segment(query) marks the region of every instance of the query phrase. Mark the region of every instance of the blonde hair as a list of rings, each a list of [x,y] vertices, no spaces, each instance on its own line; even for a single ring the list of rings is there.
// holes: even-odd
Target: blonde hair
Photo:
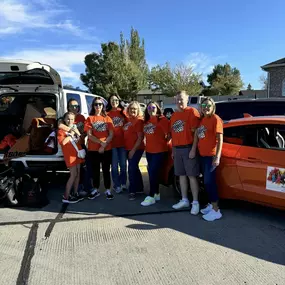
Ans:
[[[211,116],[215,114],[216,109],[216,105],[214,100],[210,97],[204,97],[201,101],[201,105],[206,102],[208,101],[212,103],[213,107],[213,109],[211,115]],[[204,116],[203,113],[202,111],[202,116]]]
[[[127,114],[130,115],[130,110],[131,106],[136,105],[138,109],[138,113],[137,117],[142,117],[143,115],[143,113],[141,109],[140,105],[138,101],[131,101],[128,106],[127,109]]]
[[[189,96],[185,90],[179,90],[176,94],[176,96],[180,95],[181,96],[186,95],[184,96]]]

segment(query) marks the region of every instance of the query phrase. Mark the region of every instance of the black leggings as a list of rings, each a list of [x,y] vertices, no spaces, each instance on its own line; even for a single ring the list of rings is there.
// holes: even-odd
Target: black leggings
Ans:
[[[107,150],[109,151],[105,151],[102,154],[97,151],[89,151],[88,154],[90,161],[90,163],[92,168],[93,180],[93,187],[99,189],[100,185],[100,167],[102,163],[102,168],[104,183],[104,185],[106,189],[110,189],[111,185],[111,178],[110,169],[112,161],[112,150]]]

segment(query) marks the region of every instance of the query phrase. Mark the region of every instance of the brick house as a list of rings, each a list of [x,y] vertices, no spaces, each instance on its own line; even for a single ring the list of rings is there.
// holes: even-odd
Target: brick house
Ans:
[[[267,93],[268,91],[268,97],[280,97],[285,96],[285,58],[283,58],[276,61],[267,64],[263,66],[261,66],[262,69],[267,72],[268,84],[268,88]]]

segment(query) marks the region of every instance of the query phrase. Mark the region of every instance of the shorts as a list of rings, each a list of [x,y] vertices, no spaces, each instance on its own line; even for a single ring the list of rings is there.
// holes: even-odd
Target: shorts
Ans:
[[[189,157],[189,153],[192,147],[192,145],[187,145],[189,146],[181,147],[173,147],[174,165],[174,174],[177,176],[198,176],[200,173],[200,166],[198,154],[197,150],[195,158],[191,159]]]

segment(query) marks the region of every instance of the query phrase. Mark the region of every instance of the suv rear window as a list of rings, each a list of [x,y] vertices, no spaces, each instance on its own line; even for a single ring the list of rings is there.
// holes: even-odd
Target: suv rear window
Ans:
[[[283,101],[248,101],[240,102],[236,101],[232,102],[216,102],[216,114],[224,120],[228,120],[240,118],[244,118],[244,113],[247,113],[253,116],[268,116],[281,115],[285,115],[285,100]]]
[[[49,85],[53,85],[54,83],[50,76],[49,75],[45,70],[38,69],[34,69],[29,71],[23,72],[1,72],[0,75],[0,85],[6,85],[25,84],[38,84]]]

